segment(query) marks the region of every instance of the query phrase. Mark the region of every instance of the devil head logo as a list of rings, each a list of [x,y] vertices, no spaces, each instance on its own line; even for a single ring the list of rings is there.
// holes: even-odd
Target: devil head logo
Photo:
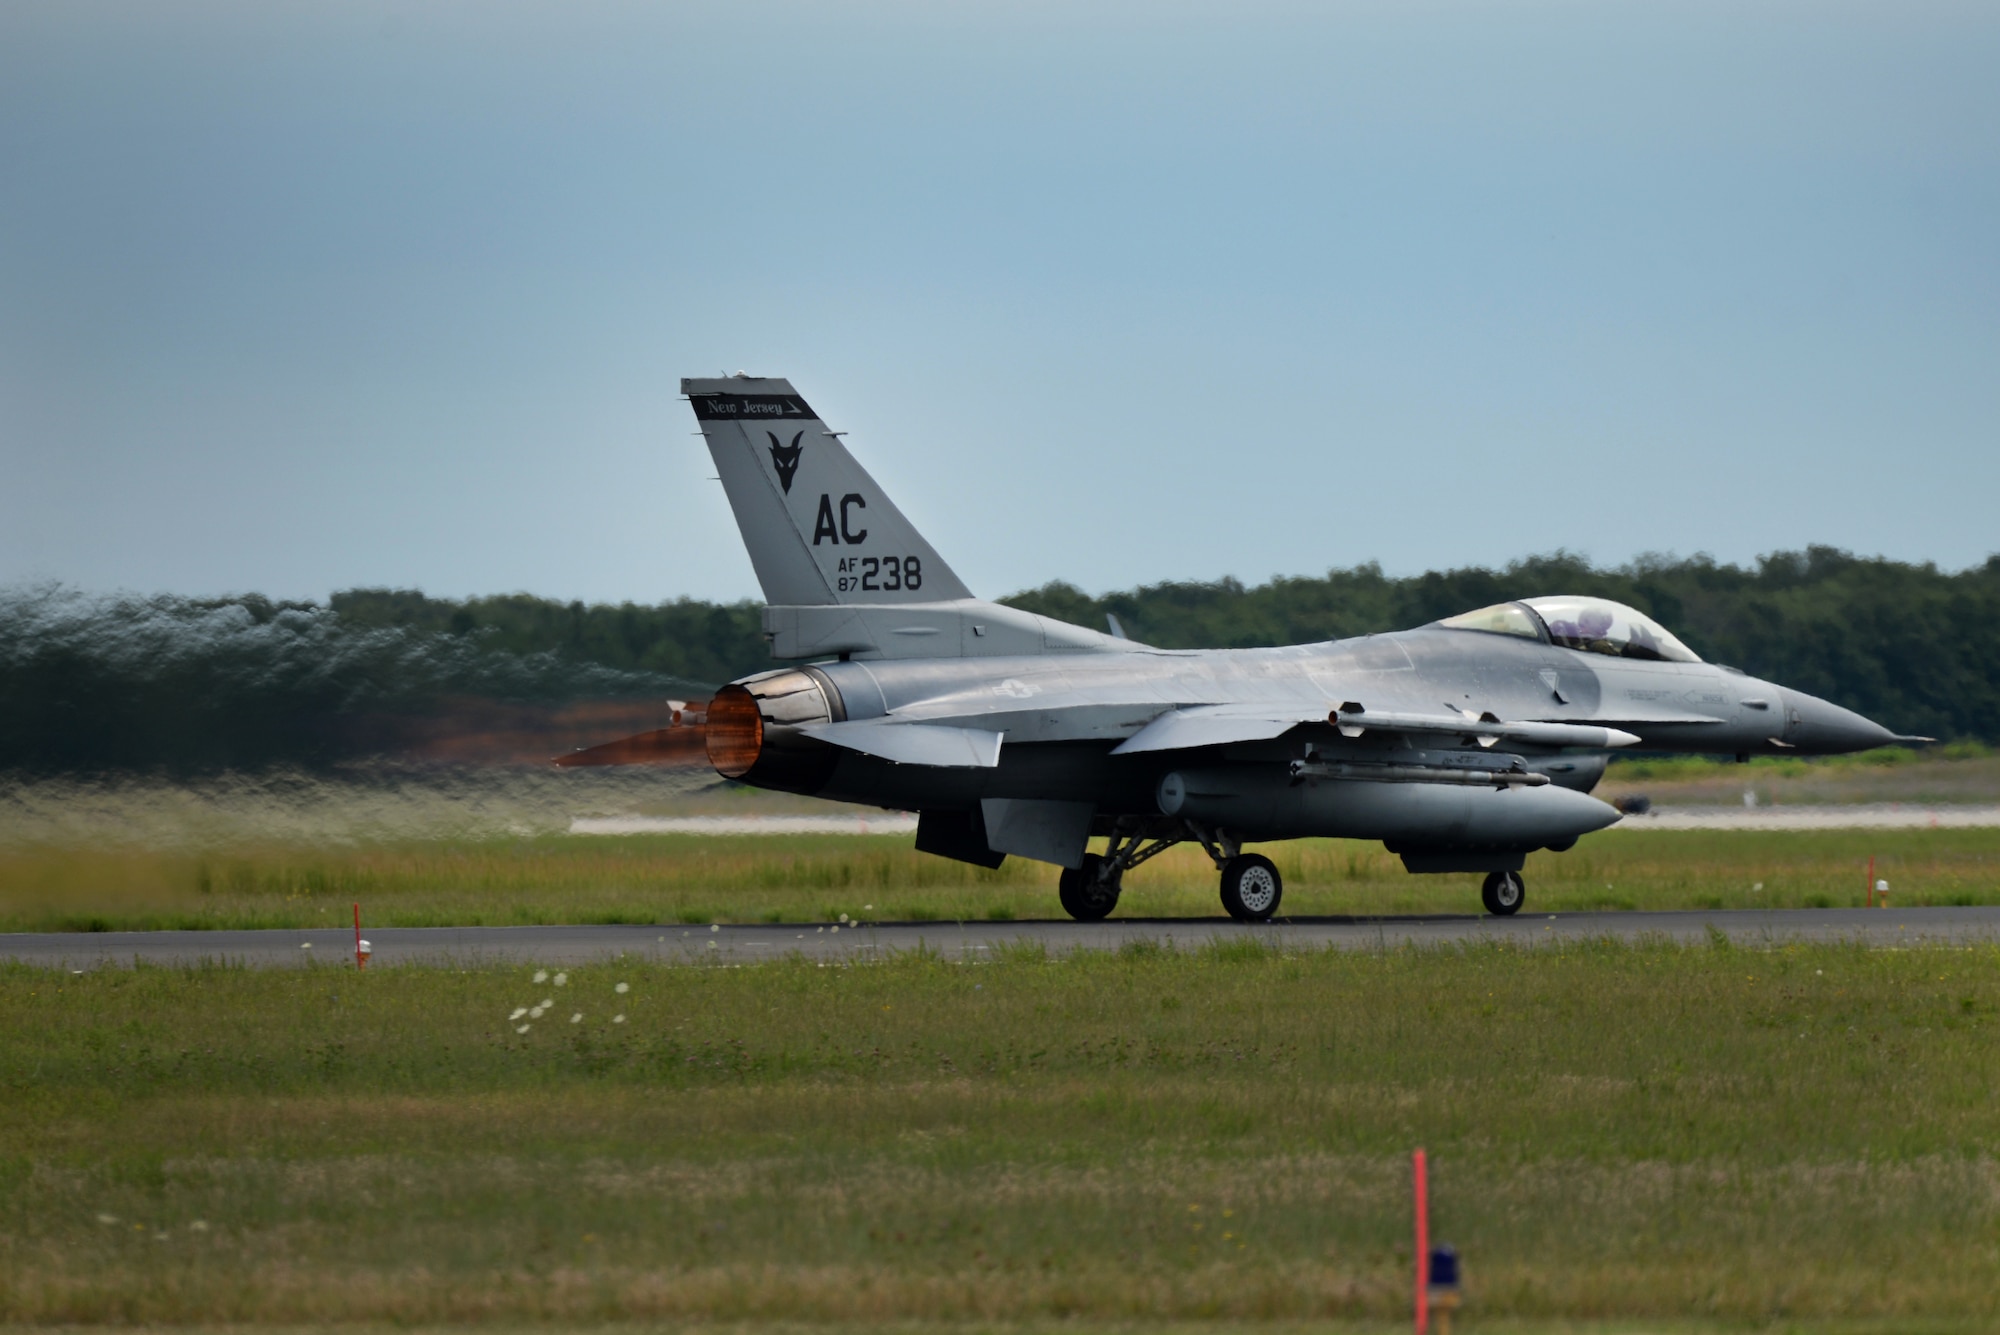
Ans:
[[[770,454],[783,491],[788,494],[800,461],[802,431],[795,434],[789,446],[781,445],[777,436],[767,431],[770,442]]]

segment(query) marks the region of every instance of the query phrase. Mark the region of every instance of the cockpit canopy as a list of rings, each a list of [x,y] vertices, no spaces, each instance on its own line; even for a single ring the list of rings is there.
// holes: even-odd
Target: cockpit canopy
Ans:
[[[1609,600],[1576,596],[1550,596],[1498,604],[1436,622],[1443,628],[1475,630],[1536,640],[1576,650],[1635,659],[1682,662],[1702,661],[1670,632],[1637,610]]]

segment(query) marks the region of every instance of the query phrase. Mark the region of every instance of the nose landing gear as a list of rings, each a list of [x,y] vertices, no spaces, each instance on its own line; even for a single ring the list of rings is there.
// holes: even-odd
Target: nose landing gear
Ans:
[[[1282,882],[1278,870],[1269,859],[1257,854],[1239,854],[1226,862],[1221,873],[1221,900],[1224,908],[1234,920],[1250,922],[1267,922],[1276,913],[1282,894]]]
[[[1520,873],[1512,871],[1498,871],[1487,875],[1482,885],[1481,896],[1486,911],[1496,916],[1511,916],[1521,908],[1525,898],[1525,885]]]

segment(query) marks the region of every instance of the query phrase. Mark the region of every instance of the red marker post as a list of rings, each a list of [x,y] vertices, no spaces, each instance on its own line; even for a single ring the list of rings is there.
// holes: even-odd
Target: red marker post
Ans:
[[[358,902],[353,905],[355,940],[355,954],[357,970],[365,969],[366,957],[363,948],[364,944],[361,937],[361,923]]]
[[[1426,1155],[1424,1149],[1416,1148],[1412,1155],[1413,1173],[1415,1247],[1415,1335],[1426,1335],[1429,1323],[1429,1300],[1428,1287],[1429,1241]]]

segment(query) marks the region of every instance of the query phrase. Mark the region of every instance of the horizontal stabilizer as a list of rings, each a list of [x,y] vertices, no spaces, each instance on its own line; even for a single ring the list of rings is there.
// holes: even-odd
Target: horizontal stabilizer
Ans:
[[[998,766],[1002,733],[984,730],[934,725],[872,722],[812,724],[800,729],[803,733],[844,748],[902,764],[963,768],[992,768]]]

